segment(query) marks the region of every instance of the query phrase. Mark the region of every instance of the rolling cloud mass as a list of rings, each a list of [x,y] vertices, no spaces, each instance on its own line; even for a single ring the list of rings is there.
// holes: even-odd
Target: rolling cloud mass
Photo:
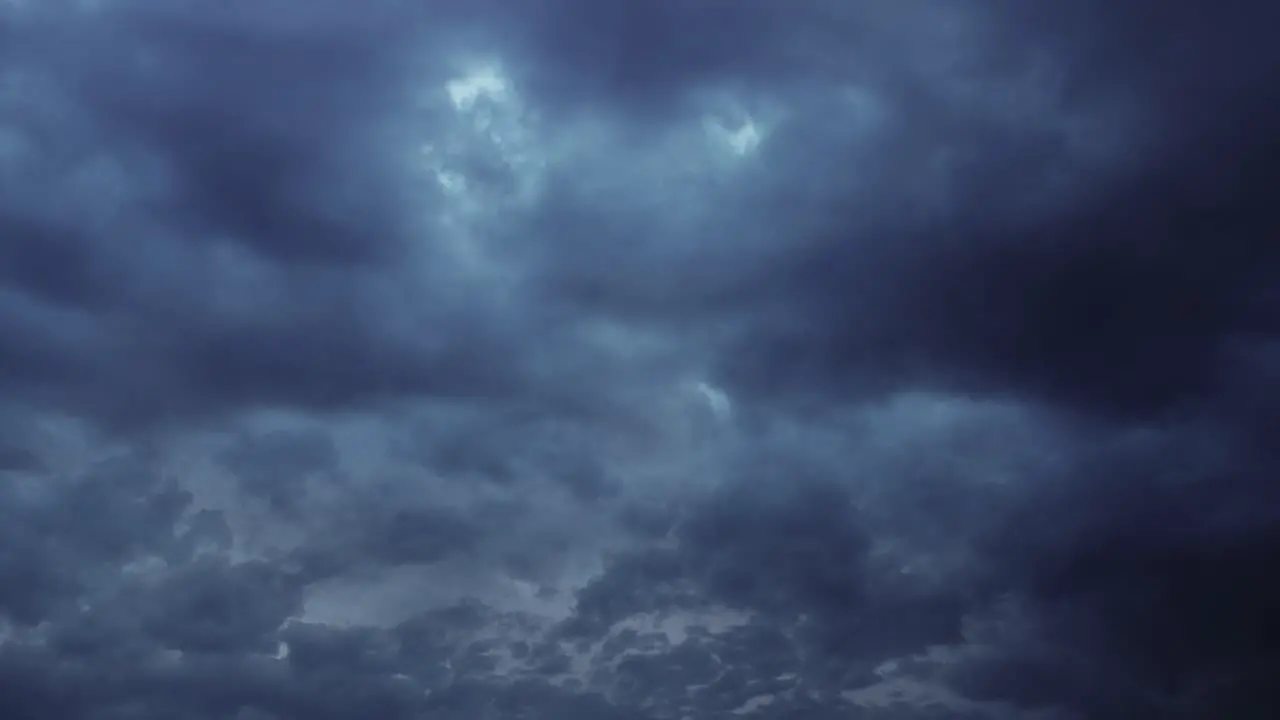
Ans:
[[[1280,181],[1280,11],[1255,2],[928,0],[308,0],[0,0],[0,716],[9,720],[649,720],[782,719],[1167,720],[1280,717],[1280,220],[1273,198]]]

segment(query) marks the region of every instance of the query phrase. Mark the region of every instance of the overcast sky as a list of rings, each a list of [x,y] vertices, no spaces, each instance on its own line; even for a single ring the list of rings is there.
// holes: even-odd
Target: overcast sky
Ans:
[[[1264,2],[1165,0],[0,0],[0,718],[19,720],[711,720],[721,718],[1067,720],[1264,719],[1280,715],[1280,220],[1279,10]]]

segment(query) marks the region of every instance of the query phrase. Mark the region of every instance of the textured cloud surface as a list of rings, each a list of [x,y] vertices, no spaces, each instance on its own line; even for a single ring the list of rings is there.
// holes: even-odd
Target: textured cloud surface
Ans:
[[[1269,35],[1280,15],[1259,3],[754,0],[459,2],[0,0],[0,717],[17,720],[608,719],[821,718],[1047,720],[1274,718],[1280,707],[1280,218],[1270,201],[1280,178],[1280,50]]]

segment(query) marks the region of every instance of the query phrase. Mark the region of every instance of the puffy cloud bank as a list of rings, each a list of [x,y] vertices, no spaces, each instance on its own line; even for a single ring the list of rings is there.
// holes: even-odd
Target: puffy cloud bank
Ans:
[[[700,1],[464,3],[131,0],[0,1],[0,715],[14,720],[480,718],[1271,718],[1280,704],[1280,436],[1280,225],[1270,198],[1280,179],[1274,12],[1250,3]]]

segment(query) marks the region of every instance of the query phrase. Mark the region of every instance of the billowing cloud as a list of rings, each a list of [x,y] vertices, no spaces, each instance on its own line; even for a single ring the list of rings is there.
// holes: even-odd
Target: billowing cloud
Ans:
[[[50,1],[0,0],[0,714],[17,719],[292,718],[1099,718],[1272,717],[1280,671],[1280,519],[1275,425],[1280,415],[1280,228],[1268,199],[1277,174],[1275,51],[1266,9],[1231,3],[804,2],[523,3]]]

